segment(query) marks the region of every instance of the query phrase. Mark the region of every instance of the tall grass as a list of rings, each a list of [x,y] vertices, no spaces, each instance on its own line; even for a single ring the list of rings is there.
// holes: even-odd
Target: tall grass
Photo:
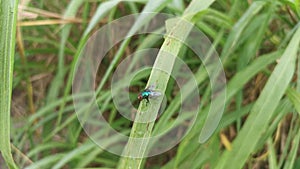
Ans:
[[[1,90],[0,146],[1,154],[10,168],[77,168],[189,168],[193,169],[206,168],[284,168],[291,169],[300,168],[299,144],[300,138],[300,106],[300,74],[299,70],[300,12],[299,2],[278,0],[272,1],[206,0],[194,0],[190,2],[182,0],[159,0],[155,1],[139,0],[84,1],[80,0],[64,1],[38,1],[28,4],[23,11],[39,15],[33,20],[42,20],[48,25],[38,26],[30,19],[19,21],[24,44],[24,55],[27,60],[25,72],[21,59],[22,51],[18,48],[15,60],[15,67],[13,71],[16,12],[16,3],[1,1],[1,46],[0,51]],[[164,38],[149,34],[134,36],[124,40],[111,49],[103,61],[104,63],[98,71],[95,91],[98,105],[106,119],[115,130],[131,136],[123,152],[128,157],[121,157],[98,147],[85,133],[77,119],[72,98],[84,98],[88,94],[80,94],[72,96],[71,92],[76,64],[79,60],[89,37],[99,28],[113,20],[137,12],[159,12],[175,15],[161,27],[168,31]],[[129,96],[134,106],[138,107],[137,95],[140,90],[152,84],[156,84],[158,88],[166,97],[166,111],[155,121],[144,123],[137,123],[157,116],[161,100],[151,102],[150,109],[143,113],[134,113],[137,122],[132,122],[120,116],[112,100],[110,85],[113,73],[123,59],[139,50],[158,47],[162,51],[158,54],[154,67],[166,66],[172,71],[174,58],[166,57],[164,51],[182,59],[194,73],[201,100],[197,117],[192,127],[182,141],[168,152],[152,157],[135,159],[136,153],[144,156],[152,145],[146,140],[153,135],[157,135],[173,126],[177,126],[176,119],[181,103],[181,97],[173,79],[159,71],[143,72],[132,81]],[[213,95],[208,72],[217,69],[212,66],[205,67],[199,58],[195,57],[194,52],[186,46],[181,44],[178,39],[183,40],[191,31],[178,17],[192,23],[206,34],[212,43],[211,50],[217,50],[226,75],[226,94],[219,91],[218,95]],[[148,26],[151,16],[137,18],[130,30],[131,35]],[[218,120],[220,116],[215,116],[223,107],[224,113],[216,130],[213,134],[214,126],[205,122]],[[105,146],[114,147],[115,139],[108,137],[102,141]],[[224,99],[224,105],[212,106],[211,99]],[[26,95],[32,95],[35,110],[31,110]],[[142,138],[146,141],[141,145],[136,145],[133,138]],[[25,89],[27,81],[32,83],[33,93]],[[143,100],[139,106],[138,112],[149,106]],[[106,130],[99,130],[96,134],[107,135]],[[10,136],[14,147],[12,157],[10,145]],[[197,39],[192,39],[191,43],[197,44],[202,43]],[[10,118],[10,106],[14,116]],[[14,96],[11,104],[11,90]],[[9,120],[13,121],[11,130]],[[69,24],[60,25],[63,21]]]

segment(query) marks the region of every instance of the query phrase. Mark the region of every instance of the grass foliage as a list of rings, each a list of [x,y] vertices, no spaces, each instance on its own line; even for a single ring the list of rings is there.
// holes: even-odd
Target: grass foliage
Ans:
[[[151,0],[132,0],[128,1],[116,0],[104,1],[98,0],[44,1],[38,0],[20,1],[19,20],[16,20],[17,2],[1,0],[1,16],[0,81],[0,145],[1,155],[9,168],[24,168],[28,169],[49,168],[59,169],[64,168],[148,168],[179,169],[183,168],[196,169],[202,168],[225,169],[255,168],[286,169],[300,169],[300,150],[299,146],[300,136],[300,61],[299,57],[300,29],[300,1],[274,0],[258,1],[222,0]],[[167,31],[164,37],[151,34],[136,35],[128,38],[119,43],[108,52],[97,73],[95,92],[98,105],[108,123],[117,131],[131,136],[123,152],[128,157],[121,157],[106,151],[94,143],[86,134],[78,120],[73,103],[73,98],[86,98],[88,93],[72,94],[72,83],[76,66],[88,39],[96,30],[116,19],[128,14],[141,13],[163,13],[175,15],[156,32]],[[176,119],[181,103],[181,97],[175,82],[168,74],[153,70],[140,72],[130,83],[130,99],[138,111],[133,113],[137,121],[144,121],[159,116],[155,121],[144,123],[133,122],[121,116],[112,101],[110,85],[113,74],[121,61],[137,51],[150,48],[160,48],[154,64],[154,68],[167,67],[169,72],[173,70],[174,58],[167,57],[166,53],[176,56],[184,61],[194,74],[201,100],[197,117],[187,135],[173,148],[162,154],[147,158],[130,158],[137,154],[147,154],[148,148],[152,146],[147,140],[149,136],[156,135],[179,123]],[[203,63],[190,48],[181,43],[191,31],[191,25],[185,25],[187,21],[203,32],[213,44],[209,51],[217,51],[226,76],[226,91],[220,90],[217,95],[212,95],[211,82],[218,82],[209,78],[208,72],[217,69],[214,64],[205,67]],[[162,98],[151,104],[148,110],[144,101],[138,103],[137,96],[138,92],[151,84],[156,84],[161,92],[165,93],[166,108],[164,114],[158,115]],[[132,35],[147,26],[153,15],[145,15],[137,18],[127,35]],[[113,147],[116,140],[112,137],[103,140],[103,145]],[[224,107],[210,103],[214,99],[221,101],[224,97]],[[141,138],[145,140],[142,145],[137,145],[133,138]],[[211,122],[220,119],[220,124],[215,129]],[[96,134],[102,136],[108,134],[106,130],[99,130]],[[200,44],[199,39],[192,38],[190,44]],[[82,112],[88,112],[88,105],[82,105]],[[224,108],[223,117],[215,115]],[[129,68],[137,66],[133,64]],[[14,48],[17,44],[16,53]]]

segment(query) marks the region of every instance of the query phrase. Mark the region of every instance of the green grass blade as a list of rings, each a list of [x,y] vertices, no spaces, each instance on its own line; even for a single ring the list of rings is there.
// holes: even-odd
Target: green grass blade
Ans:
[[[54,78],[50,85],[49,91],[47,97],[47,103],[49,104],[55,100],[56,100],[63,85],[66,71],[64,60],[65,60],[65,46],[71,30],[72,26],[71,24],[67,24],[69,25],[64,25],[63,29],[62,27],[60,46],[59,45],[58,61],[58,65],[55,77]],[[82,4],[85,1],[81,0],[74,0],[72,1],[71,1],[64,15],[65,18],[74,18],[79,8]],[[60,109],[58,118],[56,124],[58,126],[61,122],[62,117],[62,113],[65,103],[66,102],[63,102]],[[51,132],[51,127],[45,127],[43,131],[44,133],[42,134],[47,135]],[[50,126],[53,124],[49,124],[53,122],[49,122],[46,126]]]
[[[89,152],[92,151],[92,150],[95,146],[95,144],[91,143],[87,143],[89,144],[85,144],[81,146],[80,147],[75,149],[68,153],[62,158],[57,162],[56,163],[52,168],[53,169],[58,169],[63,168],[63,167],[70,159],[75,158],[82,155],[83,154],[89,151]]]
[[[175,57],[170,56],[178,56],[182,45],[181,41],[185,40],[191,30],[193,26],[192,24],[182,20],[177,20],[171,19],[166,22],[167,34],[171,36],[166,36],[165,40],[158,54],[151,73],[150,77],[148,81],[148,86],[152,84],[156,84],[158,90],[164,93],[165,90],[170,77],[168,73],[164,72],[172,72],[174,61],[175,63]],[[151,134],[154,124],[153,117],[156,117],[159,109],[162,98],[159,98],[158,101],[151,104],[150,108],[147,108],[146,104],[141,103],[136,116],[135,121],[151,121],[147,123],[139,123],[135,122],[132,128],[129,140],[124,150],[123,155],[127,157],[121,158],[118,168],[141,168],[142,158],[137,158],[145,155]],[[192,19],[193,15],[207,8],[213,1],[198,1],[194,0],[189,5],[194,7],[188,7],[183,18],[190,20]],[[136,143],[135,138],[139,138],[145,141]],[[158,71],[163,70],[165,71]]]
[[[226,65],[226,61],[231,52],[233,52],[238,45],[237,44],[237,43],[240,38],[242,34],[246,29],[246,27],[251,21],[254,17],[261,9],[264,6],[265,2],[257,2],[259,3],[254,2],[240,20],[235,24],[227,41],[222,52],[221,59],[225,62],[224,64]],[[201,131],[199,138],[200,143],[202,143],[206,141],[211,135],[215,129],[215,124],[218,123],[219,119],[220,119],[222,114],[218,112],[223,112],[222,101],[225,99],[226,95],[226,90],[225,90],[221,92],[220,97],[214,100],[215,102],[220,103],[216,105],[218,106],[213,105],[212,108],[206,119],[206,121]],[[212,83],[214,83],[214,79],[211,79]],[[209,88],[206,90],[210,90]]]
[[[216,0],[205,0],[207,1],[200,0],[196,1],[198,0],[193,0],[189,5],[184,12],[184,16],[186,17],[190,15],[191,16],[193,16],[201,11],[205,10]]]
[[[156,1],[149,1],[146,5],[141,13],[143,13],[143,15],[140,15],[137,19],[136,21],[130,29],[128,33],[127,32],[127,37],[129,37],[135,34],[139,29],[153,18],[156,12],[158,12],[164,8],[170,0],[158,0]],[[122,43],[119,48],[119,49],[111,62],[111,63],[107,69],[96,91],[96,96],[102,89],[104,85],[107,81],[114,68],[117,64],[124,52],[126,47],[127,47],[130,42],[130,38],[126,38]]]
[[[270,137],[268,140],[268,148],[269,152],[268,155],[269,165],[270,169],[277,169],[278,167],[277,163],[276,162],[276,155],[274,146],[272,141]]]
[[[90,31],[95,27],[99,20],[103,18],[109,11],[111,9],[115,7],[121,0],[113,0],[115,1],[111,1],[105,2],[100,4],[93,18],[92,18],[79,43],[78,42],[77,50],[74,56],[69,74],[63,96],[65,98],[67,98],[71,89],[72,80],[75,68],[75,66],[80,56],[81,52],[84,47],[89,35]],[[75,14],[72,12],[74,12],[72,8],[70,7],[77,7],[77,9],[80,5],[80,2],[72,1],[75,3],[70,5],[69,9],[66,13],[67,16]],[[64,101],[60,106],[60,113],[59,111],[60,116],[58,118],[58,122],[60,122],[61,118],[61,114],[63,110],[66,103]],[[66,40],[65,38],[68,33],[69,35],[69,28],[64,28],[67,29],[66,32],[63,32],[63,36],[61,40],[61,44],[62,43]],[[51,134],[47,134],[45,141],[46,139],[46,141],[52,137],[54,133],[52,132]],[[61,79],[62,78],[62,73],[60,73],[61,71],[57,74],[57,78]],[[49,94],[48,98],[53,98],[53,94]],[[57,90],[55,87],[53,90]],[[62,50],[59,51],[62,52]]]
[[[100,4],[97,9],[95,14],[92,18],[88,26],[85,31],[83,36],[87,36],[98,23],[103,17],[107,15],[107,13],[122,1],[123,0],[110,0],[112,1],[107,1]]]
[[[25,167],[25,169],[36,169],[47,168],[51,168],[51,166],[57,162],[57,161],[65,156],[65,154],[59,153],[56,154],[52,156],[48,156],[40,160],[29,166]]]
[[[60,46],[58,58],[58,67],[55,78],[53,80],[50,86],[49,93],[48,91],[47,101],[50,102],[56,99],[58,95],[60,87],[61,87],[64,80],[64,71],[65,73],[64,66],[64,55],[65,45],[67,41],[68,36],[69,36],[72,25],[64,25],[63,29],[62,27],[61,38]],[[71,1],[64,15],[65,18],[71,18],[75,17],[77,11],[84,1],[82,0],[74,0],[72,1]]]
[[[286,93],[289,99],[293,104],[295,108],[299,115],[300,115],[300,93],[294,89],[292,88],[288,88]]]
[[[132,156],[132,158],[126,157],[122,158],[120,163],[119,168],[140,168],[142,160],[141,158],[133,158],[139,156],[143,156],[147,148],[148,143],[147,140],[151,135],[151,131],[155,122],[151,122],[149,123],[134,123],[132,128],[130,137],[124,152],[124,156]],[[167,72],[171,72],[175,59],[169,56],[177,56],[182,44],[178,41],[168,36],[162,46],[161,51],[165,51],[159,53],[157,57],[156,61],[153,67],[150,77],[148,81],[148,85],[151,84],[155,84],[161,88],[157,89],[164,92],[166,88],[167,83],[169,79],[169,74],[163,72],[158,70],[164,68],[168,68],[167,70],[163,70]],[[157,114],[161,100],[156,102],[151,103],[151,107],[147,109],[146,104],[140,104],[135,121],[150,121]],[[174,35],[182,40],[184,40],[191,28],[190,28],[183,24],[177,24],[169,33]],[[146,141],[136,145],[135,138],[142,138]],[[143,114],[140,113],[143,112]]]
[[[88,26],[85,31],[83,36],[87,36],[98,23],[103,17],[107,15],[108,11],[109,12],[121,2],[125,0],[110,0],[112,1],[107,1],[100,4],[96,11],[95,15],[92,18]],[[130,2],[144,2],[146,1],[136,0],[130,0]],[[159,3],[157,2],[156,2],[157,4]]]
[[[280,100],[284,94],[293,75],[295,67],[296,56],[299,45],[300,37],[300,29],[298,28],[292,39],[289,44],[282,56],[279,63],[276,67],[269,79],[262,92],[260,96],[256,102],[248,118],[241,131],[238,135],[234,142],[232,151],[226,151],[221,158],[221,161],[218,163],[217,168],[222,168],[226,169],[229,168],[233,169],[238,168],[236,169],[242,168],[250,154],[253,152],[256,145],[268,124]]]
[[[248,9],[234,26],[232,29],[230,34],[227,40],[223,49],[220,57],[221,57],[223,62],[226,62],[228,57],[232,54],[237,47],[237,44],[241,37],[243,32],[244,32],[247,27],[247,26],[253,19],[258,12],[263,8],[266,3],[267,2],[259,1],[254,1]]]
[[[294,137],[291,143],[291,149],[289,153],[285,162],[284,169],[294,169],[294,165],[297,157],[297,153],[299,149],[300,135],[299,125],[296,126],[294,130],[298,131],[297,132],[297,133]],[[299,123],[299,118],[298,120],[298,125]]]
[[[298,68],[297,72],[297,86],[296,87],[297,91],[300,91],[300,69],[299,70]],[[299,59],[298,60],[297,65],[297,67],[300,68],[300,59]],[[300,57],[300,55],[298,55],[298,58],[299,58]]]
[[[12,87],[13,73],[15,42],[16,26],[17,16],[17,12],[18,0],[2,0],[0,3],[0,36],[0,139],[0,149],[1,153],[9,168],[17,168],[12,157],[10,143],[10,113],[11,105]]]
[[[260,57],[254,61],[248,66],[244,69],[239,72],[228,82],[227,89],[227,102],[229,102],[234,95],[246,85],[249,80],[253,78],[257,73],[262,71],[264,69],[270,64],[274,62],[279,57],[282,52],[278,51],[278,52],[271,53]],[[186,150],[191,147],[190,142],[193,142],[188,138],[183,141],[183,144],[180,144],[180,148],[184,149],[183,153],[182,153],[181,157],[178,157],[177,161],[180,161],[176,163],[179,163],[186,158],[185,157],[189,155],[189,153],[190,152]],[[203,117],[199,116],[200,119],[196,120],[198,121],[197,125],[193,130],[193,131],[189,133],[189,137],[197,137],[201,128],[203,121]],[[229,117],[225,115],[222,119],[220,123],[220,130],[235,121],[237,118],[229,123],[228,121],[230,121],[226,119]],[[241,114],[242,115],[249,112],[247,111],[243,113],[241,111],[237,111],[239,115],[235,117],[237,117],[241,118]],[[208,112],[209,107],[204,108],[204,112]],[[236,113],[234,113],[230,115],[234,115]],[[187,143],[185,145],[185,142],[189,142]],[[157,122],[160,123],[161,121]],[[190,153],[193,153],[193,151],[191,152]]]
[[[112,1],[108,1],[100,4],[94,16],[91,20],[82,37],[77,47],[77,50],[74,56],[74,58],[71,65],[71,68],[67,82],[64,92],[64,99],[68,96],[71,89],[72,82],[75,69],[77,63],[80,57],[81,53],[84,48],[87,41],[89,37],[89,34],[96,25],[98,22],[100,20],[107,15],[108,12],[121,2],[121,0],[114,0]],[[100,91],[104,85],[115,65],[122,55],[125,49],[129,42],[129,38],[128,40],[123,41],[120,48],[117,53],[109,67],[104,76],[99,86],[96,91],[96,96]],[[131,0],[131,2],[140,2],[140,0]],[[60,106],[61,110],[65,105],[65,103],[64,103]],[[47,138],[50,138],[51,134],[50,136]]]

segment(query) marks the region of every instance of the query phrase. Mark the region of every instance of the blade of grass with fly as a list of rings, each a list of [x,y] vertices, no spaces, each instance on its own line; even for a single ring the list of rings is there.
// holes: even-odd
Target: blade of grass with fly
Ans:
[[[231,100],[229,99],[234,96],[238,90],[242,89],[243,85],[247,83],[248,79],[249,80],[256,74],[264,68],[269,64],[275,61],[276,58],[278,58],[280,51],[264,56],[260,57],[257,61],[256,59],[253,64],[237,74],[233,79],[229,81],[229,83],[227,87],[228,93],[227,98],[227,102]],[[230,36],[232,38],[230,38],[226,41],[227,45],[227,46],[233,46],[232,48],[236,49],[236,44],[238,43],[233,43],[241,36],[241,32],[243,32],[246,27],[241,25],[248,25],[248,23],[252,20],[254,15],[259,11],[264,3],[260,4],[252,4],[252,7],[245,13],[238,23],[236,24],[241,26],[235,26],[236,31],[233,31]],[[194,131],[189,133],[192,135],[197,135],[199,130],[201,129],[203,119],[202,118],[197,120],[196,126]],[[197,76],[201,77],[201,73],[196,73],[196,75],[197,79],[204,79]],[[164,116],[157,122],[163,125],[161,126],[165,126],[160,122],[167,121],[162,119],[162,118],[166,117]],[[182,158],[185,158],[186,154],[181,157],[178,157],[178,161],[182,160]],[[177,107],[179,103],[178,101],[177,105],[173,105],[170,107]],[[226,51],[231,51],[232,54],[232,50],[227,49],[230,47],[228,47],[227,47]],[[223,53],[223,57],[227,58],[226,54]],[[172,103],[177,100],[178,99],[173,99]],[[234,14],[235,10],[234,9],[233,12],[229,12]],[[202,112],[207,112],[208,110],[207,109]],[[253,11],[253,9],[257,8],[258,7],[259,8]],[[198,84],[201,80],[197,80]],[[204,99],[202,96],[202,101],[203,103]],[[188,139],[184,139],[188,141],[190,140]],[[237,6],[239,5],[235,5],[233,6]],[[225,60],[227,59],[222,59]],[[170,113],[172,112],[167,112]],[[156,128],[157,129],[160,127]]]
[[[17,12],[18,0],[2,0],[0,3],[0,36],[0,98],[0,150],[3,157],[9,168],[17,168],[12,157],[11,151],[10,134],[10,111],[12,91],[13,69],[14,62],[15,44],[16,25],[17,17]]]
[[[192,24],[187,22],[188,21],[191,21],[194,15],[206,9],[214,2],[213,0],[207,1],[201,1],[193,0],[189,5],[184,13],[183,17],[186,21],[174,19],[168,20],[166,24],[167,31],[167,35],[163,44],[158,54],[155,62],[147,85],[156,84],[158,90],[160,90],[163,94],[166,89],[169,78],[169,74],[164,72],[172,72],[174,62],[176,57],[179,53],[182,46],[181,42],[185,40],[191,30],[193,26]],[[138,111],[136,115],[135,121],[139,121],[134,123],[131,132],[130,137],[126,146],[123,152],[123,156],[120,161],[118,168],[140,168],[142,163],[142,158],[135,158],[138,157],[142,157],[145,155],[146,151],[154,124],[153,117],[156,117],[159,109],[162,98],[159,98],[157,102],[153,102],[148,108],[145,102],[141,102]],[[141,121],[149,121],[146,123],[137,123]],[[143,140],[138,143],[135,138],[140,138],[137,140]],[[158,71],[163,70],[165,71]]]
[[[298,28],[297,30],[282,56],[279,63],[275,68],[263,90],[261,94],[253,107],[247,120],[237,137],[233,143],[233,147],[232,151],[227,151],[222,155],[218,164],[216,168],[231,168],[233,169],[238,168],[242,168],[250,154],[252,153],[257,143],[261,137],[264,131],[262,129],[266,128],[279,102],[288,86],[289,83],[294,73],[295,65],[296,61],[297,51],[299,47],[300,35],[300,29]]]

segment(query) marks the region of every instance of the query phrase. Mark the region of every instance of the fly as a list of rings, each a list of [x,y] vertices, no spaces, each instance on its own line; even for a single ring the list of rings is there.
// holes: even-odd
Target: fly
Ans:
[[[153,85],[152,85],[148,87],[141,92],[140,92],[138,96],[138,100],[142,101],[144,98],[146,101],[146,103],[149,103],[149,98],[155,98],[161,96],[161,93],[157,91],[154,90],[155,86]]]

